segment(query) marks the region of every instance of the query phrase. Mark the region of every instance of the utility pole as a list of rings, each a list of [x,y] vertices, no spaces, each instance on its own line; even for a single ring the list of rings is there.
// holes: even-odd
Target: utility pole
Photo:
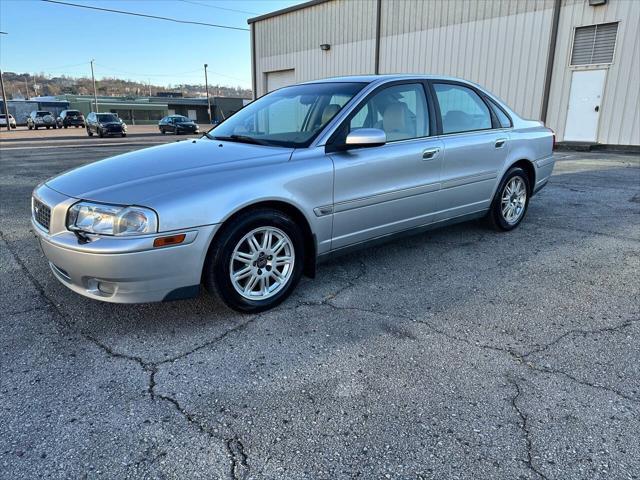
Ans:
[[[25,87],[25,92],[26,90],[25,96],[26,94],[25,100],[28,100],[29,98],[29,91],[27,77],[26,75],[24,79]]]
[[[94,65],[94,59],[92,59],[90,63],[91,63],[91,69],[93,86],[94,94],[94,102],[95,106],[94,106],[96,114],[99,111],[98,108],[97,94],[96,87],[94,72],[93,63]]]
[[[11,132],[10,124],[8,106],[4,85],[2,73],[2,71],[0,68],[0,87],[2,91],[2,98],[4,107],[4,111],[6,122],[7,131]]]
[[[6,122],[7,131],[11,132],[10,124],[10,120],[6,95],[4,85],[2,71],[0,67],[0,85],[2,96],[3,103]],[[8,33],[4,32],[0,32],[1,33],[6,35]]]
[[[208,112],[209,124],[213,123],[212,122],[212,118],[211,103],[209,93],[208,85],[207,70],[208,64],[204,64],[205,82],[206,93],[208,105]]]
[[[149,78],[148,80],[148,85],[149,97],[153,96],[152,95],[151,90],[151,82]]]

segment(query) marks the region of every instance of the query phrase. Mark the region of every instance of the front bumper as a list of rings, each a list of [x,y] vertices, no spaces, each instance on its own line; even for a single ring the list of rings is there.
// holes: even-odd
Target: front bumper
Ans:
[[[51,218],[49,232],[32,218],[32,226],[55,277],[63,284],[75,292],[93,299],[117,303],[143,303],[183,297],[185,292],[197,294],[206,253],[218,225],[211,225],[172,232],[165,232],[139,237],[121,237],[91,236],[91,242],[81,243],[77,237],[63,226],[68,206],[78,200],[65,197],[45,186],[40,186],[35,193],[37,198],[51,207]],[[160,248],[153,248],[153,240],[158,237],[185,232],[185,241],[179,245]],[[60,201],[53,206],[50,201],[56,197]]]

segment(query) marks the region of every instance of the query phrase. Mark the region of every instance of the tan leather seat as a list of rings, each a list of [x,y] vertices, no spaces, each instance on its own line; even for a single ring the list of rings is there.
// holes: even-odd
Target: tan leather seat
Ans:
[[[388,140],[398,140],[412,137],[409,126],[409,114],[407,105],[403,103],[397,102],[387,106],[384,111],[382,121],[382,128],[385,132]]]
[[[330,121],[338,112],[340,110],[340,106],[336,104],[330,104],[325,107],[323,111],[321,120],[321,124],[324,125]]]

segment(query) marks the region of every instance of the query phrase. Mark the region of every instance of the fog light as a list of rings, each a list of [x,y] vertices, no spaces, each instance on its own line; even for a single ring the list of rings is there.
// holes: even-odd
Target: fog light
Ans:
[[[91,278],[87,280],[87,291],[95,295],[102,296],[111,296],[115,293],[116,289],[116,283],[101,281],[95,278]]]

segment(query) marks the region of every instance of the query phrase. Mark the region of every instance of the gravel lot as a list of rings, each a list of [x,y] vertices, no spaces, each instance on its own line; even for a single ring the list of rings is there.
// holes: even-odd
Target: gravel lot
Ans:
[[[274,311],[255,316],[236,314],[204,295],[189,301],[128,306],[99,303],[74,294],[54,279],[29,228],[30,192],[38,182],[69,168],[169,138],[147,136],[107,139],[23,140],[5,134],[0,142],[2,320],[0,342],[0,478],[133,478],[484,479],[638,479],[640,474],[640,159],[634,155],[559,152],[554,177],[534,200],[520,229],[501,235],[476,222],[432,232],[346,256],[322,265],[315,280],[304,279],[292,298]]]

